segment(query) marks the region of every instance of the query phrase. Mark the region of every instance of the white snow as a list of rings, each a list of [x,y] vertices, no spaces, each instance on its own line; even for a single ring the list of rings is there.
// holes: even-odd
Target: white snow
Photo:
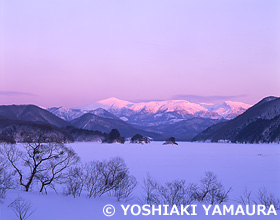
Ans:
[[[68,146],[73,148],[80,156],[83,162],[94,160],[110,159],[115,156],[123,157],[132,175],[136,177],[139,183],[135,194],[139,196],[142,189],[142,180],[148,172],[153,177],[160,182],[170,181],[176,179],[185,179],[188,183],[193,182],[197,183],[206,171],[213,171],[222,182],[226,188],[230,187],[234,188],[230,195],[230,201],[226,204],[236,204],[234,200],[240,195],[245,186],[249,189],[256,193],[259,188],[264,186],[271,192],[280,198],[280,191],[279,187],[280,181],[280,150],[279,145],[273,144],[251,145],[239,144],[195,143],[179,142],[179,146],[169,145],[162,145],[162,142],[154,142],[146,145],[131,144],[127,143],[123,144],[79,143],[68,144]],[[137,204],[136,198],[128,203],[116,202],[114,198],[106,196],[94,199],[65,197],[51,192],[47,195],[41,195],[36,192],[31,192],[27,193],[16,190],[8,191],[7,198],[1,203],[0,214],[0,220],[15,220],[17,219],[11,209],[7,207],[19,194],[31,202],[36,211],[29,219],[32,220],[78,220],[107,219],[102,212],[103,206],[110,203],[116,207],[116,215],[109,218],[110,219],[199,219],[231,219],[235,220],[244,219],[278,219],[278,216],[256,216],[252,217],[248,216],[206,216],[201,213],[197,216],[123,216],[120,204]]]
[[[140,111],[144,109],[148,112],[151,113],[156,113],[159,111],[173,112],[174,111],[186,111],[184,112],[190,114],[194,114],[197,112],[202,111],[206,111],[206,109],[198,104],[187,102],[189,101],[183,100],[169,100],[167,101],[152,101],[148,102],[136,103],[129,108],[133,110],[134,111]]]
[[[216,113],[219,115],[217,118],[223,118],[232,117],[232,115],[236,116],[241,114],[246,110],[251,107],[251,105],[240,102],[226,101],[225,102],[216,104],[212,104],[202,103],[200,104],[205,107],[208,111]]]
[[[183,115],[189,114],[192,115],[198,115],[202,116],[207,114],[209,112],[218,114],[218,116],[212,116],[212,118],[228,118],[226,117],[232,118],[240,114],[252,106],[241,102],[226,101],[222,103],[216,104],[208,103],[202,103],[198,104],[194,103],[184,100],[174,100],[158,101],[154,101],[135,103],[122,100],[113,97],[104,100],[98,101],[94,103],[86,105],[80,108],[81,110],[85,110],[89,111],[98,108],[103,108],[107,110],[114,110],[115,113],[123,109],[133,110],[135,113],[143,111],[148,114],[155,114],[161,112],[177,112]]]
[[[98,108],[102,108],[106,110],[111,109],[120,109],[124,107],[128,107],[130,104],[134,104],[133,103],[126,101],[118,99],[114,97],[112,97],[107,99],[99,101],[98,101],[95,103],[89,104],[82,107],[79,109],[86,110],[94,110]]]

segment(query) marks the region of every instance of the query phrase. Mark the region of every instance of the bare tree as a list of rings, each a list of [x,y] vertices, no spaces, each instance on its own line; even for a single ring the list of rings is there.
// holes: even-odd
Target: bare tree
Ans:
[[[191,204],[195,202],[196,200],[196,193],[198,190],[198,185],[194,183],[190,183],[187,187],[186,190],[185,195],[186,193],[185,198],[185,204]]]
[[[119,157],[115,157],[107,162],[105,161],[101,163],[98,164],[100,165],[96,167],[101,174],[101,183],[104,187],[103,188],[99,193],[100,194],[99,196],[119,186],[119,185],[128,173],[128,169],[123,159]]]
[[[268,190],[264,187],[260,188],[256,198],[258,199],[255,202],[255,204],[262,204],[266,206],[266,208],[269,208],[272,204],[276,210],[279,210],[280,208],[280,202],[279,198],[276,198],[275,195],[267,191]]]
[[[147,174],[146,178],[144,178],[143,183],[143,185],[144,195],[142,195],[142,199],[141,203],[146,204],[152,205],[153,204],[159,204],[161,203],[160,199],[159,190],[159,184],[149,175],[151,174]]]
[[[246,186],[241,196],[237,199],[235,200],[239,203],[243,205],[260,204],[265,205],[268,209],[272,204],[276,210],[280,210],[280,202],[279,198],[276,198],[274,194],[271,193],[264,187],[259,188],[259,189],[258,193],[254,196],[253,197],[252,191],[248,190]]]
[[[85,166],[83,165],[79,165],[81,166],[71,167],[69,170],[66,175],[66,179],[64,183],[66,186],[65,192],[64,190],[65,195],[72,195],[74,198],[78,196],[80,197],[84,187],[86,179],[85,170]]]
[[[49,143],[43,146],[46,148],[42,149],[48,154],[47,158],[50,158],[45,161],[45,162],[41,164],[40,168],[35,175],[35,178],[41,182],[40,192],[42,192],[44,188],[46,192],[46,187],[49,186],[53,187],[53,183],[59,182],[63,181],[66,176],[66,172],[62,172],[74,165],[79,161],[79,157],[77,155],[74,151],[74,150],[66,147],[62,144],[53,143]]]
[[[101,181],[102,177],[100,172],[98,171],[97,166],[99,166],[99,162],[93,161],[91,161],[85,165],[85,171],[86,175],[85,184],[85,190],[87,193],[87,197],[89,198],[98,196],[98,193],[103,190],[100,189],[102,188]]]
[[[242,195],[238,196],[240,197],[236,199],[237,202],[243,205],[250,205],[252,204],[254,199],[253,198],[252,191],[248,190],[248,189],[246,186],[244,190],[243,189]]]
[[[5,159],[1,154],[1,149],[0,151],[0,198],[5,198],[6,193],[8,189],[10,189],[14,188],[14,183],[13,179],[14,173],[10,172],[7,165],[7,161]]]
[[[88,194],[88,198],[93,197],[101,196],[106,193],[119,187],[122,182],[128,175],[128,169],[123,159],[119,157],[116,157],[108,161],[104,160],[105,161],[93,161],[87,164],[86,165],[86,181],[85,188]],[[130,187],[132,186],[131,182],[131,178],[129,181]]]
[[[7,207],[10,207],[18,218],[20,220],[25,220],[31,216],[31,215],[36,211],[32,209],[32,207],[31,202],[25,200],[23,197],[19,196]]]
[[[7,190],[14,188],[14,183],[12,178],[13,176],[13,174],[5,170],[5,168],[0,168],[0,198],[5,198],[5,197]]]
[[[217,180],[217,176],[212,172],[205,172],[205,177],[201,179],[201,184],[196,193],[196,200],[207,203],[212,204],[220,204],[227,201],[228,199],[228,195],[231,190],[231,188],[230,188],[226,191],[221,183]]]
[[[116,187],[114,188],[110,194],[111,195],[117,198],[118,201],[122,200],[126,201],[130,201],[128,200],[132,199],[132,193],[137,185],[137,181],[135,177],[127,174],[124,177]]]
[[[158,183],[148,174],[146,178],[144,180],[144,189],[145,193],[142,200],[142,203],[149,204],[167,204],[172,206],[173,205],[183,205],[192,204],[195,200],[195,193],[197,190],[197,185],[195,184],[191,184],[187,185],[185,180],[175,180],[170,182],[166,182],[166,183],[162,185]]]
[[[175,181],[165,183],[165,185],[159,186],[159,190],[162,200],[161,204],[178,205],[185,204],[186,200],[185,199],[186,191],[186,187],[185,180],[173,180]]]
[[[23,144],[21,150],[15,145],[4,145],[3,152],[5,156],[18,175],[20,185],[24,187],[25,191],[29,191],[31,185],[35,180],[39,180],[41,184],[40,191],[41,193],[45,187],[50,185],[62,177],[62,172],[67,168],[76,163],[79,159],[75,152],[71,149],[68,148],[61,143],[41,143],[39,139],[38,142],[31,142]]]

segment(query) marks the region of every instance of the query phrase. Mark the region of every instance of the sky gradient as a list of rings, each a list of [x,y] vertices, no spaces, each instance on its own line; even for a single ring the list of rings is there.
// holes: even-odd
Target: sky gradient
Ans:
[[[198,102],[212,102],[224,100],[234,100],[252,104],[269,95],[280,96],[280,4],[278,0],[137,0],[119,0],[115,1],[103,0],[96,1],[92,0],[0,0],[0,104],[34,104],[47,107],[57,106],[76,107],[113,96],[130,101],[176,99],[187,99]]]

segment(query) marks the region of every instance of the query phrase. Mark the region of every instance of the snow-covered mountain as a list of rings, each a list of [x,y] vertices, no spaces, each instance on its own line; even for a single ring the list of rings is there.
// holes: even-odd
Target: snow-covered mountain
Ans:
[[[125,109],[130,110],[133,112],[143,112],[143,111],[147,114],[154,114],[160,112],[174,112],[174,111],[178,112],[182,114],[194,114],[199,111],[206,111],[206,109],[202,106],[198,104],[187,102],[189,101],[183,100],[176,100],[158,101],[154,101],[135,103],[130,102],[122,100],[113,97],[104,100],[98,101],[98,102],[86,105],[78,109],[85,111],[84,110],[88,111],[93,110],[97,108],[102,108],[107,110],[111,112],[111,111],[116,112],[124,112],[123,110]]]
[[[70,121],[80,117],[81,116],[88,113],[94,114],[101,117],[105,118],[116,119],[120,119],[114,115],[106,110],[100,107],[92,110],[86,110],[75,108],[74,108],[54,107],[52,108],[48,108],[47,110],[59,117],[67,121]]]
[[[252,106],[241,102],[227,101],[226,101],[220,104],[213,104],[201,103],[200,105],[206,108],[209,111],[206,113],[213,113],[217,115],[209,118],[214,118],[218,119],[221,118],[228,119],[232,119],[241,114],[250,107]]]
[[[86,113],[90,113],[107,118],[118,118],[131,124],[142,126],[157,126],[163,124],[172,124],[187,119],[196,117],[214,119],[232,119],[241,114],[251,106],[247,104],[239,102],[228,101],[218,104],[214,104],[204,103],[198,104],[183,100],[152,101],[146,102],[135,103],[115,98],[109,98],[78,108],[68,109],[61,107],[48,109],[49,111],[62,118],[69,121],[79,117]]]
[[[70,121],[81,116],[82,115],[87,113],[87,111],[83,111],[79,109],[70,108],[60,107],[51,107],[53,108],[48,108],[47,110],[52,113],[58,117],[62,118],[63,120]]]
[[[198,135],[192,140],[197,141],[203,141],[220,142],[218,141],[226,142],[255,143],[271,143],[273,142],[278,143],[280,139],[280,98],[276,97],[267,97],[262,100],[242,114],[235,118],[231,120],[222,123],[216,124],[208,128]]]

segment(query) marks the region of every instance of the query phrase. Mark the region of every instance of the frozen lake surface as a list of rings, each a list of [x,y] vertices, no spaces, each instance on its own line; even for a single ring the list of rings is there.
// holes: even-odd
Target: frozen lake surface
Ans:
[[[80,156],[82,161],[89,161],[93,159],[103,160],[116,156],[124,158],[130,170],[131,174],[135,176],[140,181],[145,177],[147,172],[156,179],[160,181],[166,181],[179,178],[187,180],[187,182],[198,182],[206,171],[213,171],[226,186],[233,186],[234,190],[244,186],[253,187],[258,187],[263,185],[272,190],[278,190],[275,186],[280,183],[280,145],[268,145],[228,144],[206,143],[197,143],[179,142],[179,146],[173,145],[162,145],[162,142],[154,142],[146,145],[132,144],[127,143],[123,145],[119,144],[81,143],[69,144]]]
[[[280,196],[280,190],[279,186],[280,182],[280,145],[266,144],[257,145],[253,144],[196,143],[180,142],[178,146],[174,145],[162,145],[162,142],[154,142],[144,145],[134,144],[112,144],[90,143],[73,143],[67,145],[74,149],[80,157],[82,162],[107,159],[117,156],[123,157],[131,173],[137,178],[139,184],[135,193],[137,197],[141,192],[143,179],[148,172],[153,178],[162,183],[178,179],[184,179],[188,183],[198,183],[206,171],[213,171],[226,188],[232,187],[232,191],[229,196],[230,200],[228,204],[236,204],[234,201],[242,192],[246,187],[256,193],[260,187],[265,187],[279,198]],[[50,219],[55,220],[76,220],[79,218],[84,220],[95,219],[108,219],[102,212],[103,206],[109,203],[115,205],[117,214],[109,219],[136,219],[142,218],[149,219],[159,219],[166,218],[170,219],[179,218],[186,218],[186,216],[123,216],[119,203],[113,198],[105,196],[97,199],[77,198],[67,197],[53,193],[46,195],[40,195],[36,192],[26,193],[19,191],[10,191],[1,206],[0,220],[12,220],[16,218],[10,209],[6,206],[19,194],[30,200],[36,209],[36,212],[28,219],[33,220],[41,219],[40,220]],[[199,216],[188,216],[189,219],[248,219],[253,217],[247,216]],[[280,216],[254,216],[253,219],[278,219]],[[133,200],[125,204],[135,204],[137,200]]]

